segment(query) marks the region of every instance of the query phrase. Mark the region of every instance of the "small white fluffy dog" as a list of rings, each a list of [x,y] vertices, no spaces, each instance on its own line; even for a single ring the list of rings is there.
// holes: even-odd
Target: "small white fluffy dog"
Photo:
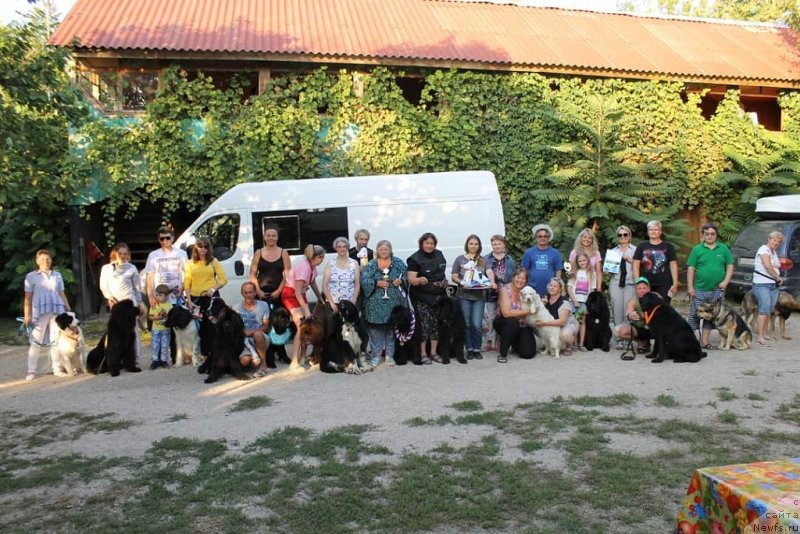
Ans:
[[[556,359],[560,359],[560,328],[556,326],[550,326],[536,327],[536,321],[553,321],[554,319],[550,312],[546,309],[543,302],[540,297],[532,287],[526,286],[521,291],[521,295],[522,307],[529,312],[526,318],[526,322],[532,327],[536,329],[545,346],[545,352]]]
[[[80,322],[75,316],[74,312],[65,312],[57,316],[55,321],[59,328],[58,346],[61,364],[69,376],[76,376],[78,368],[86,374],[86,358],[87,352],[83,333],[80,327]]]

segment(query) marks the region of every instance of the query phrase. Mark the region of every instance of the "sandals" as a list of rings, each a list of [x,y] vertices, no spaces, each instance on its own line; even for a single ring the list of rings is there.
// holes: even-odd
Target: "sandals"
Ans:
[[[702,349],[707,350],[719,350],[719,348],[717,345],[709,344],[705,346],[701,346]]]
[[[437,354],[435,354],[430,356],[430,359],[434,362],[441,364],[443,363],[443,359]]]
[[[498,355],[497,360],[498,363],[507,363],[507,357],[503,355]]]
[[[640,354],[644,354],[650,351],[648,347],[636,347],[636,353]]]
[[[427,356],[422,356],[420,361],[422,365],[431,365],[432,363],[431,359]]]

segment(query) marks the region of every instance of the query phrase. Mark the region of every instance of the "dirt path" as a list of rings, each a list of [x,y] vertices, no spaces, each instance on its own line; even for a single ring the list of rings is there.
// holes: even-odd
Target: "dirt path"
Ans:
[[[637,396],[637,415],[705,421],[726,409],[734,412],[748,429],[797,430],[766,415],[794,398],[800,378],[800,358],[797,341],[778,340],[770,349],[759,348],[746,351],[713,351],[700,364],[653,364],[641,357],[630,363],[619,360],[619,351],[582,353],[556,360],[540,355],[528,362],[510,355],[508,365],[497,364],[492,353],[483,361],[426,366],[383,367],[362,376],[328,375],[315,370],[291,374],[284,365],[267,378],[242,382],[227,377],[209,388],[193,367],[126,374],[114,379],[106,375],[62,379],[46,374],[29,383],[24,381],[26,347],[0,347],[0,397],[4,409],[31,415],[47,412],[112,413],[137,423],[126,430],[103,433],[89,433],[76,440],[51,445],[61,453],[73,451],[88,455],[140,455],[156,440],[169,436],[225,440],[239,447],[272,430],[292,425],[318,430],[351,424],[375,425],[366,439],[398,451],[426,452],[444,441],[463,446],[491,430],[477,425],[411,427],[403,423],[414,416],[430,418],[453,412],[447,406],[462,400],[479,401],[485,409],[512,409],[516,404],[549,400],[553,397],[604,396],[625,392]],[[269,396],[274,405],[254,412],[228,412],[238,400],[257,395]],[[673,396],[680,408],[664,408],[654,401],[661,394]],[[718,404],[719,388],[727,387],[739,398]],[[800,339],[800,321],[793,317],[788,323],[790,335]],[[757,394],[768,400],[757,402],[747,399],[748,394]],[[503,456],[516,457],[514,446],[509,446]]]

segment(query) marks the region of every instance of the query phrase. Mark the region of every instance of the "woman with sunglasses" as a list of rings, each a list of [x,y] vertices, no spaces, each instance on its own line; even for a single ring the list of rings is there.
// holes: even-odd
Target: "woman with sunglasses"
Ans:
[[[614,325],[620,326],[626,323],[625,310],[627,302],[634,296],[635,290],[633,274],[633,257],[636,247],[631,241],[632,233],[629,227],[621,225],[615,230],[618,244],[611,250],[618,253],[621,259],[618,272],[613,273],[609,281],[609,292],[612,306]],[[617,338],[616,349],[624,351],[624,342]]]
[[[199,308],[201,313],[207,310],[213,296],[218,295],[218,290],[225,286],[227,282],[227,278],[220,262],[214,258],[211,241],[206,237],[200,237],[192,248],[192,258],[187,265],[184,283],[184,287],[190,309]]]

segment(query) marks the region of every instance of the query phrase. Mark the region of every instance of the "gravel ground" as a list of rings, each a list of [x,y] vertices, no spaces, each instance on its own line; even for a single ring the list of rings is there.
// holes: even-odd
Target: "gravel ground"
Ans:
[[[391,367],[384,366],[360,376],[322,374],[316,370],[291,372],[284,366],[265,378],[241,382],[227,377],[209,387],[191,366],[123,375],[114,379],[107,375],[65,378],[43,375],[30,382],[24,382],[26,347],[0,346],[0,397],[4,409],[30,415],[46,412],[113,413],[136,424],[125,430],[84,434],[78,440],[51,444],[52,453],[78,452],[87,455],[142,455],[154,441],[169,436],[208,439],[225,438],[229,444],[240,447],[269,432],[289,425],[305,427],[318,431],[349,424],[374,424],[366,439],[396,451],[425,452],[444,442],[459,446],[475,441],[493,429],[474,425],[410,426],[403,423],[414,416],[433,418],[454,411],[447,406],[462,400],[479,401],[485,409],[510,409],[520,403],[547,401],[554,397],[605,396],[625,392],[637,396],[636,415],[706,421],[725,409],[733,411],[747,428],[796,431],[796,427],[769,417],[778,405],[793,400],[800,382],[800,359],[797,341],[776,340],[771,348],[758,347],[747,351],[713,351],[699,364],[652,364],[640,356],[633,362],[620,361],[619,351],[578,353],[557,360],[541,355],[527,362],[510,355],[508,364],[498,364],[492,352],[483,360],[463,364]],[[653,453],[659,446],[658,439],[632,443],[638,437],[612,436],[611,447]],[[266,395],[274,401],[272,406],[253,411],[229,412],[233,403],[254,395]],[[718,407],[712,405],[720,388],[727,387],[739,397]],[[563,455],[548,453],[537,459],[550,468],[563,465]],[[678,408],[664,408],[654,401],[659,394],[671,395],[679,404]],[[518,454],[515,442],[505,440],[502,455],[512,461]],[[787,323],[788,333],[798,338],[800,321],[792,317]],[[754,392],[769,400],[756,403],[745,398]],[[40,357],[40,368],[44,368],[46,356]]]

